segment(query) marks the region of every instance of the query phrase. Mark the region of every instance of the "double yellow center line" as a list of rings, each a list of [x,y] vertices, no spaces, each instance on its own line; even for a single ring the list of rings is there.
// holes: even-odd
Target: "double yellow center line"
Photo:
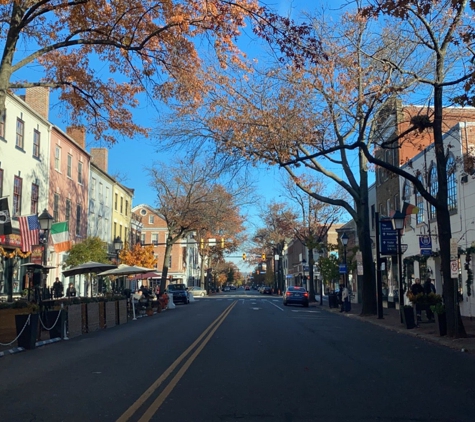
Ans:
[[[127,422],[143,405],[197,345],[202,342],[185,362],[168,384],[153,402],[145,411],[138,422],[146,422],[150,420],[160,407],[193,362],[209,341],[224,320],[229,314],[237,302],[235,301],[214,321],[210,325],[171,365],[117,420],[117,422]]]

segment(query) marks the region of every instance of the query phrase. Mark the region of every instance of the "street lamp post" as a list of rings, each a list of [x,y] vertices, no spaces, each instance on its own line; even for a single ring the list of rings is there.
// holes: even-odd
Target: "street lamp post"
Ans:
[[[117,264],[118,262],[118,265],[120,261],[119,256],[121,249],[122,251],[123,246],[123,242],[119,236],[118,236],[114,239],[113,244],[114,242],[114,249],[116,253]],[[116,284],[115,289],[117,292],[118,288],[117,283],[114,284]],[[91,290],[92,290],[92,284],[91,286]],[[92,292],[91,291],[91,296],[92,296]]]
[[[303,273],[302,282],[303,284],[305,281],[306,285],[306,287],[305,285],[307,292],[308,290],[308,284],[306,282],[305,270],[305,266],[307,262],[306,259],[302,259],[302,269]]]
[[[347,246],[349,239],[349,238],[345,231],[341,237],[341,241],[343,246],[344,251],[344,255],[345,275],[345,286],[347,289],[348,285],[348,278],[347,259]]]
[[[401,236],[401,232],[404,226],[405,215],[397,209],[392,219],[393,229],[397,230],[397,243],[398,265],[399,291],[398,293],[399,301],[399,305],[400,317],[401,323],[405,322],[403,321],[403,310],[404,302],[403,293],[402,266],[402,259]]]
[[[119,264],[119,254],[123,247],[123,242],[119,236],[117,236],[114,240],[114,249],[116,253],[117,261]]]
[[[43,279],[42,284],[43,294],[46,287],[46,281],[49,270],[45,267],[47,267],[47,250],[49,237],[49,233],[51,229],[54,219],[49,213],[46,208],[38,217],[40,228],[43,232],[43,234],[40,241],[43,246]]]

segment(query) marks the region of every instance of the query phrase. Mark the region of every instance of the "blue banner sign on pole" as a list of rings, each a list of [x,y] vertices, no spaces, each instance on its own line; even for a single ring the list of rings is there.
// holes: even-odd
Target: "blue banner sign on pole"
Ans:
[[[420,249],[432,249],[431,237],[428,235],[421,235],[419,238],[419,243]]]
[[[421,235],[419,238],[420,254],[424,256],[430,256],[432,252],[432,247],[431,236],[429,235]]]
[[[339,267],[339,274],[346,274],[347,272],[347,268],[345,264],[340,264]]]
[[[381,240],[380,244],[381,246],[380,251],[381,255],[396,255],[398,251],[397,248],[397,230],[393,229],[392,222],[391,220],[380,220],[380,229],[381,227],[380,234]]]

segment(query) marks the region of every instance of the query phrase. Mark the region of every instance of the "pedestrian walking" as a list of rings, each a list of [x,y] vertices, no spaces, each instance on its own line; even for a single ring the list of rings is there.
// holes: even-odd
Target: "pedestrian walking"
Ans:
[[[53,285],[53,297],[56,298],[54,299],[63,297],[64,288],[62,283],[57,276]]]
[[[415,297],[419,294],[424,294],[424,287],[422,286],[419,278],[415,278],[415,282],[411,287],[411,292]],[[416,303],[416,309],[417,321],[420,322],[421,320],[421,308],[420,304]]]
[[[340,312],[348,312],[349,308],[349,292],[346,286],[342,286],[344,287],[340,287],[341,295],[341,308]]]
[[[435,287],[430,278],[427,278],[423,285],[425,295],[428,295],[432,293],[436,294],[436,290]],[[426,314],[427,318],[430,322],[434,320],[434,316],[432,311],[428,305],[426,309]]]

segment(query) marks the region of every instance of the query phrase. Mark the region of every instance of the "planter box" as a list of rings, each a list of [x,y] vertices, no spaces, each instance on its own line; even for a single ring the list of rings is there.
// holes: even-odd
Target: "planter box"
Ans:
[[[85,334],[88,332],[87,310],[87,304],[85,303],[81,303],[81,315],[82,329],[82,333]]]
[[[18,347],[22,347],[26,349],[34,349],[36,345],[36,342],[38,334],[39,318],[39,313],[33,314],[24,314],[16,315],[15,319],[17,335],[21,334],[18,338],[17,343]]]
[[[100,329],[99,320],[99,303],[93,303],[88,303],[87,306],[87,332],[89,333],[94,332]]]
[[[127,311],[127,300],[123,299],[125,300],[121,300],[117,301],[118,319],[118,324],[123,324],[127,323],[128,318]]]
[[[15,316],[20,314],[24,314],[25,310],[23,309],[0,309],[0,343],[9,343],[14,340],[17,336]]]
[[[83,328],[82,307],[83,304],[77,304],[73,305],[68,305],[68,315],[67,319],[68,323],[68,337],[71,338],[81,335],[83,333],[82,326]]]
[[[439,336],[443,336],[447,335],[447,327],[446,314],[444,313],[440,314],[434,313],[435,320],[437,331]]]
[[[102,329],[106,328],[106,323],[105,306],[105,302],[100,302],[98,303],[99,307],[99,328]]]
[[[105,311],[106,327],[109,328],[113,327],[117,325],[117,306],[115,301],[108,301],[110,302],[105,302]]]
[[[50,339],[57,338],[64,338],[64,328],[67,314],[65,309],[61,310],[57,310],[49,311],[44,314],[45,320],[43,322],[44,326],[48,328],[49,335]]]

